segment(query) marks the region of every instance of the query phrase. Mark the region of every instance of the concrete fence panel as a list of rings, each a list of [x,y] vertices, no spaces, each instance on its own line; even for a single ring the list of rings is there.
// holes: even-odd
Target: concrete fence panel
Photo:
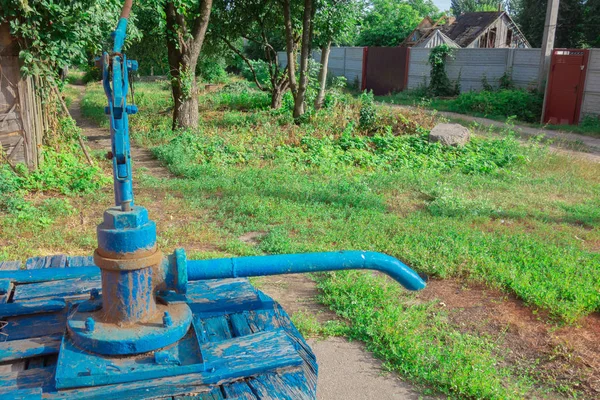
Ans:
[[[587,115],[593,115],[600,116],[600,49],[591,49],[589,58],[584,90],[583,99],[581,110],[581,118]]]
[[[484,77],[490,85],[498,87],[500,78],[506,73],[511,73],[514,82],[517,87],[527,88],[537,82],[538,69],[540,53],[540,49],[483,49],[467,48],[454,50],[452,58],[447,63],[446,69],[449,77],[452,81],[460,80],[461,92],[482,90]],[[429,84],[430,67],[428,60],[430,49],[412,48],[410,58],[408,84],[408,89],[415,89],[420,86]]]
[[[333,47],[330,52],[328,67],[328,73],[334,76],[345,76],[350,84],[358,83],[359,87],[362,83],[363,47]],[[287,64],[287,56],[285,52],[277,52],[279,66],[284,68]],[[312,51],[312,57],[316,62],[321,62],[321,51]]]
[[[517,87],[526,88],[533,88],[537,86],[541,49],[512,49],[513,54],[512,63],[512,77],[513,81]]]

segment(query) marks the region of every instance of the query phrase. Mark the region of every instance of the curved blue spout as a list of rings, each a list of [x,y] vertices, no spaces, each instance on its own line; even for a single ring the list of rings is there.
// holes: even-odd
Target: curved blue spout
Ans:
[[[366,251],[341,251],[336,252],[259,256],[205,260],[187,260],[187,272],[189,281],[209,279],[217,279],[299,273],[326,271],[334,271],[354,269],[367,269],[381,271],[394,279],[408,290],[421,290],[427,285],[416,272],[406,265],[395,258],[382,253]]]

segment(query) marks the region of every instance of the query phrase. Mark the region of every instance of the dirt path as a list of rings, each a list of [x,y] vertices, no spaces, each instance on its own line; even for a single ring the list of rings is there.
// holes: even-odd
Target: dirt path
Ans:
[[[110,133],[108,129],[100,127],[93,121],[83,116],[81,112],[81,101],[86,89],[84,85],[73,85],[71,86],[79,91],[79,95],[77,99],[73,101],[69,108],[69,112],[82,130],[83,135],[87,138],[87,143],[92,150],[102,150],[107,153],[111,148],[111,144]],[[149,150],[138,146],[133,142],[131,146],[132,160],[135,168],[138,172],[142,169],[146,170],[149,174],[158,177],[172,177],[169,171],[157,161]]]
[[[536,128],[519,125],[515,125],[513,129],[519,134],[519,136],[525,139],[542,135],[551,142],[550,147],[560,152],[591,161],[600,163],[600,138],[540,128]],[[436,111],[438,115],[463,124],[467,126],[476,123],[484,127],[492,127],[498,129],[502,129],[506,127],[506,123],[485,118],[450,112],[442,111]],[[395,105],[383,104],[396,108],[412,110],[416,110],[415,107],[403,105]],[[485,133],[481,129],[479,133]]]
[[[325,340],[309,339],[309,343],[315,353],[319,366],[319,375],[317,399],[322,400],[401,400],[433,399],[421,395],[419,390],[412,385],[403,381],[395,374],[385,374],[380,360],[364,349],[364,345],[359,342],[350,342],[342,338],[330,338]],[[314,313],[321,322],[337,318],[335,314],[316,301],[317,289],[313,281],[302,275],[285,275],[261,278],[260,289],[278,301],[290,315],[299,311]],[[74,86],[79,92],[79,96],[68,109],[87,139],[89,147],[94,150],[108,151],[111,146],[109,129],[98,127],[95,122],[84,117],[81,112],[81,100],[85,92],[85,86]],[[167,169],[154,159],[151,152],[132,143],[131,151],[134,167],[138,173],[141,166],[152,176],[163,178],[173,177]]]

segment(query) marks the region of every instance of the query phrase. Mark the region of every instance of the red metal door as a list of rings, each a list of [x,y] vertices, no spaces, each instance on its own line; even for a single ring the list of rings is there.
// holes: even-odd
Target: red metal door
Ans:
[[[362,90],[372,90],[375,95],[385,95],[404,90],[407,85],[409,59],[410,49],[405,47],[367,47],[363,54],[363,73]]]
[[[588,50],[584,50],[554,49],[552,55],[550,73],[544,118],[544,123],[557,124],[576,124],[578,123],[584,88],[587,65],[589,53]]]

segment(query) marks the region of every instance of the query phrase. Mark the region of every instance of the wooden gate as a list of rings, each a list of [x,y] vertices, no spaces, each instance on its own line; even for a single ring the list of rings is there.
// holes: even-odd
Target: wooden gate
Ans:
[[[555,49],[552,54],[546,102],[543,121],[552,124],[577,124],[579,120],[581,106],[583,97],[589,54],[589,50],[579,49]]]
[[[385,95],[396,92],[402,91],[407,87],[410,51],[408,47],[369,47],[364,49],[363,60],[363,71],[362,90],[372,90],[375,95]]]

